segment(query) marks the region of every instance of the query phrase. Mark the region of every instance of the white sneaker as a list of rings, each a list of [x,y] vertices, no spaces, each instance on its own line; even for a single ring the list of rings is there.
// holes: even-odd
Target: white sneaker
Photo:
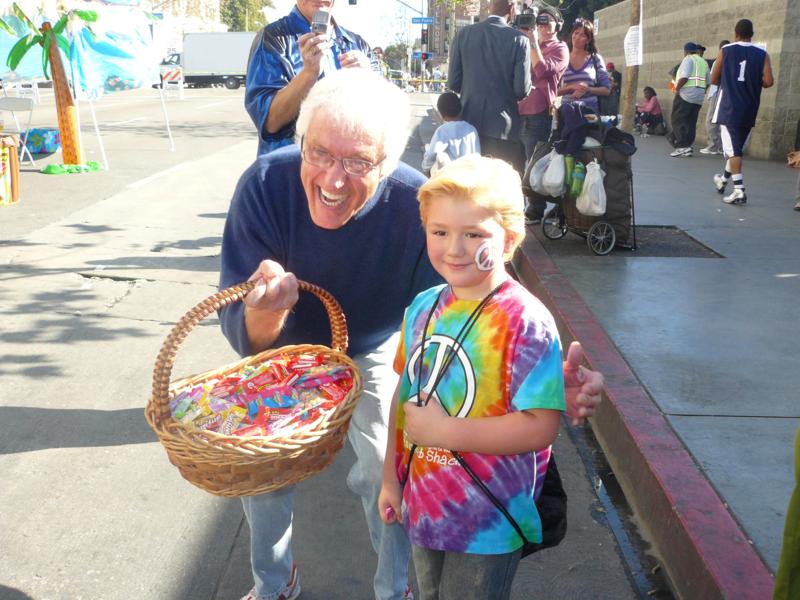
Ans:
[[[278,597],[278,600],[295,600],[300,596],[301,590],[299,581],[299,577],[296,564],[293,564],[290,579]],[[258,597],[255,586],[248,594],[240,600],[258,600]]]
[[[720,151],[715,150],[710,146],[700,149],[700,153],[706,155],[720,155],[723,153]]]
[[[714,174],[714,187],[717,188],[717,194],[725,194],[725,186],[728,185],[728,180],[718,173]]]
[[[688,157],[692,156],[693,152],[692,147],[685,147],[683,148],[677,148],[672,152],[670,154],[671,157]]]
[[[734,204],[741,205],[746,204],[747,200],[746,192],[740,188],[736,188],[731,194],[723,198],[723,202],[730,204]]]

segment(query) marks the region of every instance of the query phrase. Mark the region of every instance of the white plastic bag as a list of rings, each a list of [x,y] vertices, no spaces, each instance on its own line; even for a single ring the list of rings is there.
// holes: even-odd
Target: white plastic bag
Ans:
[[[533,166],[531,170],[529,182],[532,190],[537,193],[543,195],[548,195],[543,186],[543,178],[549,164],[552,156],[555,151],[552,151],[540,158]]]
[[[603,182],[605,174],[596,159],[586,165],[586,174],[582,190],[576,201],[576,208],[582,214],[588,216],[600,216],[605,214],[606,210],[606,195]]]
[[[564,156],[553,150],[550,156],[550,161],[544,174],[542,182],[542,186],[546,194],[553,197],[558,197],[562,196],[565,190],[565,165]]]

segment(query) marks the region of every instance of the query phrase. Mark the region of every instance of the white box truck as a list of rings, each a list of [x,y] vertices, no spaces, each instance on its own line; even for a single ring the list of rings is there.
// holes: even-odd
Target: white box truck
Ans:
[[[185,33],[183,51],[180,62],[185,83],[190,86],[200,87],[222,85],[229,89],[236,89],[245,83],[248,60],[256,32],[209,32],[205,33]]]

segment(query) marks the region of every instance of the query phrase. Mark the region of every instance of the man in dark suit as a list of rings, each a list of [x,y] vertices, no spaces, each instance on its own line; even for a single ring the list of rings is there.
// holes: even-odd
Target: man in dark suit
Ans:
[[[507,0],[491,0],[490,15],[485,21],[465,27],[456,34],[450,54],[448,81],[449,88],[460,94],[463,107],[462,117],[478,130],[482,154],[503,159],[512,164],[521,175],[524,170],[525,156],[523,147],[519,139],[520,119],[516,102],[525,98],[531,88],[530,67],[530,48],[528,39],[523,33],[509,26],[508,20],[513,18],[514,11],[512,3]]]

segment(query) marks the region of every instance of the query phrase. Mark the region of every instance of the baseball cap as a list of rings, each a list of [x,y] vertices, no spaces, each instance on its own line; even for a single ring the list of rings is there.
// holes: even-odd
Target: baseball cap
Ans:
[[[613,62],[609,61],[606,66],[607,70],[611,70],[615,69],[615,65]]]
[[[693,42],[688,42],[684,44],[684,52],[697,52],[698,50],[698,46]]]

